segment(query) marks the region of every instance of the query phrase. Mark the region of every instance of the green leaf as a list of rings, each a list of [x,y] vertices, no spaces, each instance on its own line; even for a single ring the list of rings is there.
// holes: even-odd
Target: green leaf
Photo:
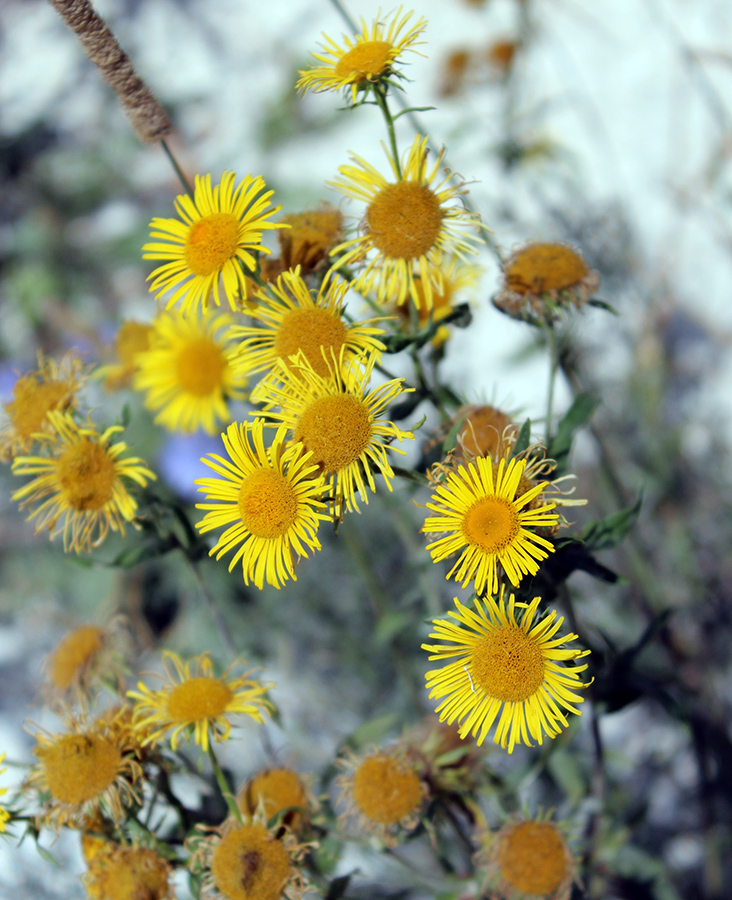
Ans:
[[[327,836],[318,842],[313,851],[316,866],[318,871],[326,876],[334,870],[340,859],[344,846],[344,842],[333,836]]]
[[[618,317],[621,315],[612,305],[605,301],[597,298],[595,298],[588,301],[588,305],[594,307],[602,309]]]
[[[582,427],[588,423],[600,403],[600,399],[598,395],[592,392],[582,392],[576,396],[570,408],[559,422],[556,433],[551,440],[547,449],[547,456],[556,461],[557,467],[553,474],[554,479],[566,473],[569,455],[576,432]]]
[[[512,450],[511,457],[515,457],[526,450],[530,444],[531,430],[531,420],[527,419],[523,424]]]
[[[412,618],[410,614],[403,610],[393,610],[386,613],[380,618],[374,635],[376,643],[380,645],[388,645],[394,637],[410,625]]]
[[[636,522],[641,508],[643,494],[642,489],[637,499],[633,505],[601,519],[588,523],[582,530],[578,536],[590,550],[594,551],[607,549],[617,546]]]
[[[352,876],[359,870],[356,870],[346,875],[338,877],[331,882],[326,893],[325,900],[339,900],[345,894]]]
[[[443,443],[443,455],[447,455],[450,451],[454,449],[457,443],[457,438],[468,414],[466,410],[463,414],[458,417],[448,433]]]
[[[394,728],[398,721],[396,713],[389,713],[384,715],[370,720],[364,723],[352,733],[347,742],[347,744],[356,749],[372,743],[378,743]]]

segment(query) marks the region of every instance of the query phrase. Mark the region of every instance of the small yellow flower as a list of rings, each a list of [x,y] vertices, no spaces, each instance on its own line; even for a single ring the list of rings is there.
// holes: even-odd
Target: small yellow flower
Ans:
[[[584,658],[590,651],[560,649],[562,645],[576,639],[576,634],[555,637],[563,622],[553,612],[533,624],[541,597],[537,597],[529,604],[516,604],[513,593],[506,604],[504,588],[497,601],[492,595],[482,601],[476,597],[474,610],[455,601],[457,611],[448,613],[456,622],[434,619],[435,631],[429,636],[447,643],[432,645],[423,643],[422,648],[430,652],[429,660],[456,659],[443,667],[426,672],[426,684],[432,698],[445,698],[437,708],[440,719],[449,723],[466,718],[459,730],[463,739],[471,732],[481,746],[500,711],[494,741],[512,753],[516,742],[531,745],[530,737],[542,743],[544,734],[554,739],[568,723],[563,711],[581,714],[573,705],[585,699],[573,691],[588,686],[578,678],[588,665],[568,667],[559,663]],[[519,622],[516,617],[516,606],[525,607]]]
[[[534,509],[528,508],[531,501],[543,491],[548,482],[542,482],[519,495],[520,481],[527,461],[513,459],[507,464],[503,457],[495,467],[490,457],[480,457],[449,473],[445,484],[439,485],[426,506],[439,515],[426,518],[422,529],[424,533],[445,533],[442,537],[426,546],[436,563],[462,550],[461,555],[446,577],[454,576],[464,587],[474,578],[477,593],[498,591],[498,564],[502,568],[512,585],[517,586],[526,574],[535,575],[541,563],[554,549],[553,544],[530,529],[558,523],[558,516],[550,511],[556,507],[552,502]]]
[[[120,673],[123,667],[122,651],[124,647],[125,637],[121,621],[119,617],[106,627],[88,624],[80,626],[67,633],[44,662],[48,692],[55,697],[61,697],[72,691],[84,696],[102,679],[109,679]]]
[[[231,172],[223,172],[220,184],[212,188],[210,175],[196,176],[193,200],[187,194],[179,195],[174,202],[181,220],[154,218],[150,224],[152,238],[160,239],[164,243],[148,243],[143,246],[143,258],[167,261],[150,274],[151,290],[158,299],[172,289],[177,288],[165,305],[167,310],[179,302],[183,314],[194,313],[201,306],[205,311],[212,295],[217,306],[221,305],[220,281],[223,281],[223,293],[232,310],[236,310],[238,299],[247,297],[246,275],[257,269],[257,254],[271,252],[261,244],[262,231],[284,227],[266,220],[282,208],[271,207],[269,202],[274,192],[268,191],[262,178],[248,175],[234,189],[235,175]]]
[[[200,479],[195,482],[210,502],[196,505],[198,509],[207,510],[206,515],[196,526],[201,533],[228,526],[209,553],[218,559],[238,545],[237,550],[229,565],[230,572],[241,559],[244,580],[247,585],[251,579],[261,589],[265,581],[278,589],[289,577],[296,581],[294,555],[307,556],[308,552],[322,549],[316,535],[321,520],[328,519],[322,511],[326,507],[319,499],[324,487],[315,462],[300,444],[285,446],[286,428],[279,429],[271,446],[265,449],[263,437],[263,421],[259,419],[253,423],[231,424],[222,437],[229,459],[212,454],[212,460],[201,460],[223,478]]]
[[[269,712],[271,705],[264,697],[272,685],[263,685],[247,677],[249,673],[234,678],[229,674],[237,663],[233,663],[221,677],[214,676],[212,663],[207,652],[184,664],[178,654],[165,650],[163,656],[164,677],[167,682],[157,692],[138,681],[138,691],[128,691],[127,696],[135,700],[134,721],[136,729],[147,729],[149,733],[143,740],[144,744],[158,743],[165,734],[170,731],[170,746],[175,751],[180,739],[192,740],[204,750],[208,751],[210,740],[223,741],[229,738],[231,728],[229,717],[233,715],[248,715],[260,724],[264,721],[263,712]]]
[[[391,182],[362,158],[351,155],[357,166],[341,166],[341,177],[332,182],[332,186],[348,196],[367,204],[360,235],[335,247],[330,255],[338,257],[330,271],[336,271],[342,266],[366,264],[351,286],[361,293],[373,292],[380,303],[393,302],[401,305],[410,297],[415,306],[431,308],[435,292],[444,290],[443,263],[446,257],[465,258],[466,254],[476,253],[474,245],[482,239],[471,231],[480,227],[479,217],[467,212],[460,201],[461,189],[451,184],[451,175],[440,176],[443,152],[439,154],[432,167],[428,166],[427,137],[417,134],[404,160],[400,177],[395,161],[387,154],[395,179]]]
[[[387,751],[371,748],[358,755],[349,752],[346,757],[337,760],[336,765],[343,770],[334,783],[339,788],[338,804],[344,808],[341,823],[346,830],[352,830],[362,835],[371,834],[388,846],[396,844],[400,838],[417,826],[427,791],[415,767],[397,750]]]
[[[281,264],[283,270],[293,269],[300,265],[302,275],[306,276],[322,267],[327,261],[331,249],[343,240],[343,216],[340,211],[325,202],[319,209],[285,215],[279,221],[291,227],[276,232],[281,250]]]
[[[367,323],[346,323],[343,319],[344,296],[348,289],[347,284],[331,282],[329,287],[322,285],[316,298],[301,276],[299,268],[294,271],[287,271],[269,289],[270,293],[262,292],[257,306],[249,314],[257,326],[233,325],[228,335],[233,341],[240,340],[234,360],[234,371],[243,378],[252,373],[271,369],[278,359],[286,362],[301,352],[318,375],[328,377],[328,362],[332,357],[339,358],[343,347],[345,361],[356,359],[368,353],[380,353],[385,346],[376,336],[384,334],[382,329],[372,327]]]
[[[353,36],[343,35],[343,47],[324,34],[323,53],[313,53],[314,58],[323,64],[301,72],[295,89],[303,92],[310,90],[314,92],[346,90],[351,92],[351,101],[355,102],[358,91],[393,75],[400,76],[394,69],[394,64],[401,61],[401,57],[407,50],[417,53],[414,47],[425,42],[417,40],[427,26],[427,19],[421,18],[414,24],[408,23],[414,13],[408,12],[403,15],[401,5],[396,11],[387,29],[387,17],[375,19],[370,29],[361,17],[361,32]],[[408,24],[408,30],[401,34]]]
[[[94,377],[103,381],[105,389],[110,392],[116,391],[130,386],[134,375],[137,370],[137,356],[149,348],[152,325],[130,320],[122,323],[117,332],[114,343],[115,362],[108,365],[97,368],[94,373]]]
[[[154,321],[149,350],[137,355],[137,372],[134,378],[134,388],[145,393],[145,407],[156,412],[155,421],[171,431],[194,432],[200,428],[210,435],[218,432],[221,423],[231,420],[227,401],[243,399],[242,378],[236,374],[232,365],[235,351],[225,335],[233,320],[228,314],[204,317],[184,316],[179,313],[163,313]]]
[[[238,806],[247,816],[253,816],[261,806],[266,820],[270,820],[277,815],[284,812],[282,823],[296,831],[313,802],[299,774],[289,768],[275,768],[262,771],[247,782],[238,797]]]
[[[335,515],[340,515],[343,504],[350,510],[357,509],[356,490],[367,504],[366,484],[374,492],[376,487],[371,469],[376,468],[383,476],[388,489],[392,490],[390,480],[395,475],[387,459],[387,448],[400,453],[405,451],[389,446],[392,440],[413,439],[413,433],[401,431],[393,422],[379,420],[384,409],[406,391],[402,387],[403,379],[391,379],[368,393],[368,384],[375,362],[373,355],[360,364],[343,364],[341,351],[340,365],[329,364],[329,377],[323,378],[302,356],[286,365],[281,359],[269,374],[257,386],[255,399],[265,404],[267,417],[283,424],[292,433],[294,442],[301,442],[312,455],[310,462],[319,466],[331,491]]]
[[[54,430],[53,434],[37,433],[37,439],[50,453],[49,457],[33,456],[15,458],[12,469],[14,475],[36,475],[34,479],[11,496],[21,501],[20,508],[39,503],[28,518],[36,521],[36,533],[47,529],[52,539],[62,530],[65,551],[85,552],[100,544],[111,530],[124,535],[124,523],[134,521],[137,505],[124,482],[129,479],[145,488],[147,481],[156,477],[138,457],[122,457],[127,448],[124,442],[111,443],[111,437],[124,430],[119,426],[110,426],[101,435],[92,424],[78,425],[69,413],[48,412],[48,418]]]
[[[169,880],[172,871],[168,862],[152,849],[136,846],[116,846],[108,845],[91,857],[87,873],[82,878],[90,900],[156,900],[166,900],[173,897],[172,889]]]
[[[46,414],[52,411],[63,411],[76,406],[76,397],[85,380],[85,369],[81,360],[73,353],[69,353],[58,362],[46,358],[39,351],[38,368],[18,378],[13,388],[13,399],[3,405],[6,420],[0,430],[0,461],[5,462],[21,453],[26,453],[33,446],[37,432],[51,432],[52,426]]]

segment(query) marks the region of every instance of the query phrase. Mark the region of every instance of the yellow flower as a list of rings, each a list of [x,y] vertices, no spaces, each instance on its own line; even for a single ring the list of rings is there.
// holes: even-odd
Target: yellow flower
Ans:
[[[312,801],[299,775],[290,768],[273,768],[261,772],[252,778],[239,793],[238,804],[243,813],[249,816],[254,815],[261,806],[267,822],[280,813],[284,812],[282,823],[296,831],[305,813],[306,816]]]
[[[0,835],[6,831],[7,823],[10,818],[10,813],[0,803]],[[0,788],[0,796],[7,794],[7,788]],[[0,764],[4,759],[6,754],[4,753],[0,755]],[[4,768],[0,768],[0,775],[5,773],[6,769]]]
[[[331,255],[339,257],[330,270],[335,271],[346,265],[367,263],[351,286],[362,293],[374,292],[378,301],[404,303],[409,296],[416,306],[432,307],[434,291],[443,291],[444,279],[442,265],[446,255],[462,258],[476,250],[470,245],[480,241],[480,237],[466,230],[480,227],[479,218],[466,211],[460,200],[461,189],[452,185],[448,174],[439,180],[443,151],[439,154],[432,168],[428,168],[427,136],[416,135],[403,163],[401,178],[394,160],[387,153],[396,181],[389,181],[376,169],[360,157],[351,155],[358,166],[342,166],[339,171],[343,177],[330,183],[343,193],[367,204],[361,235],[334,248]],[[417,278],[421,279],[421,291],[416,284]]]
[[[486,833],[479,839],[483,845],[476,857],[476,865],[485,872],[485,887],[497,886],[497,896],[511,900],[534,900],[539,897],[545,900],[569,900],[572,884],[576,876],[576,864],[565,837],[559,827],[551,821],[540,819],[517,819],[502,827],[496,834]]]
[[[334,782],[339,789],[338,804],[345,808],[340,822],[346,830],[352,829],[360,834],[372,834],[389,846],[396,844],[399,838],[416,827],[426,794],[426,790],[414,766],[407,761],[399,751],[387,751],[371,748],[358,755],[349,752],[347,756],[336,761],[336,765],[343,771]]]
[[[303,92],[310,90],[314,92],[350,90],[352,103],[356,101],[357,91],[391,76],[399,76],[398,71],[394,71],[394,64],[401,61],[401,56],[408,50],[419,54],[414,47],[425,42],[417,40],[427,26],[427,20],[421,17],[415,24],[411,24],[405,33],[401,34],[414,13],[408,11],[404,16],[400,5],[387,28],[387,17],[375,19],[370,29],[361,17],[361,32],[353,36],[343,35],[343,47],[324,34],[323,53],[313,53],[314,58],[324,64],[301,72],[296,88]]]
[[[38,817],[40,823],[56,828],[69,824],[83,828],[83,821],[100,811],[116,824],[123,818],[125,808],[140,799],[134,785],[143,773],[139,764],[130,754],[130,748],[125,742],[123,733],[112,730],[112,718],[104,718],[91,723],[78,719],[70,720],[68,733],[49,735],[37,732],[34,753],[39,761],[26,779],[27,786],[40,792],[45,801],[43,812]]]
[[[279,358],[286,362],[301,351],[316,373],[326,378],[329,372],[328,363],[333,354],[337,359],[344,347],[344,360],[348,361],[363,356],[367,353],[379,353],[385,346],[376,336],[385,332],[366,323],[347,324],[342,317],[347,284],[331,282],[328,288],[323,285],[315,298],[297,269],[293,272],[287,270],[269,290],[271,294],[262,292],[257,306],[249,314],[258,326],[233,325],[228,336],[233,340],[241,339],[233,365],[235,372],[243,377],[255,372],[270,369]]]
[[[340,211],[325,202],[319,209],[290,214],[282,217],[280,222],[289,225],[288,229],[278,231],[277,235],[281,250],[281,264],[283,270],[293,269],[300,265],[304,277],[319,268],[327,261],[330,250],[343,240],[343,216]]]
[[[232,424],[222,436],[229,460],[211,453],[212,460],[201,460],[223,478],[200,479],[195,482],[211,503],[197,504],[197,509],[209,510],[196,527],[203,533],[228,525],[210,552],[218,559],[236,546],[240,545],[230,563],[229,572],[241,560],[245,584],[251,580],[261,589],[265,581],[278,589],[289,578],[296,580],[293,555],[305,556],[322,548],[316,536],[320,521],[328,518],[321,510],[326,507],[319,499],[324,486],[313,458],[298,444],[285,446],[286,428],[279,429],[270,448],[264,447],[262,419],[252,423]]]
[[[51,431],[52,427],[47,415],[50,411],[68,410],[76,405],[76,396],[84,382],[85,376],[83,362],[73,353],[69,353],[58,362],[46,358],[38,352],[38,368],[18,378],[13,388],[13,399],[2,406],[7,417],[0,430],[0,461],[6,462],[20,453],[26,453],[33,446],[37,432]]]
[[[274,192],[268,191],[262,178],[249,175],[234,189],[235,174],[224,171],[220,184],[212,189],[210,175],[196,176],[193,200],[185,193],[175,199],[176,210],[182,220],[155,218],[150,223],[152,238],[161,239],[165,243],[148,243],[143,246],[143,259],[168,260],[152,272],[148,279],[152,281],[151,290],[158,299],[171,289],[177,288],[165,305],[168,310],[180,300],[181,311],[186,314],[194,312],[201,306],[206,310],[212,294],[216,305],[221,306],[219,282],[223,279],[223,292],[231,307],[235,311],[238,298],[247,296],[246,275],[257,270],[257,253],[270,253],[261,243],[263,231],[283,227],[266,220],[282,208],[271,208],[269,201]]]
[[[357,509],[356,490],[367,504],[366,484],[373,492],[376,488],[371,467],[381,472],[389,490],[394,473],[387,459],[387,448],[403,454],[401,449],[388,447],[393,440],[413,439],[413,434],[401,431],[393,422],[379,420],[380,415],[389,404],[406,392],[402,387],[403,379],[392,379],[367,393],[368,384],[375,361],[373,355],[359,364],[343,364],[341,351],[341,365],[330,364],[327,379],[318,374],[302,356],[288,364],[279,359],[271,373],[260,382],[256,390],[256,400],[266,404],[266,416],[282,423],[292,433],[294,442],[301,442],[312,455],[310,462],[319,466],[330,488],[335,515],[340,515],[344,503],[349,510]]]
[[[558,516],[550,511],[556,507],[552,502],[534,509],[525,508],[547,486],[547,482],[541,482],[522,494],[516,495],[527,461],[514,459],[507,463],[503,457],[496,468],[490,457],[480,457],[449,473],[445,484],[439,485],[426,506],[439,515],[426,519],[422,529],[424,533],[445,533],[443,537],[427,545],[434,562],[439,562],[459,551],[461,555],[446,577],[454,576],[464,587],[474,578],[477,593],[496,592],[498,585],[498,563],[513,586],[518,586],[525,574],[534,575],[554,547],[551,542],[529,530],[558,523]]]
[[[435,631],[429,636],[448,643],[433,645],[423,643],[422,648],[430,652],[429,660],[457,659],[444,667],[426,672],[426,684],[432,698],[445,698],[435,711],[449,723],[467,717],[460,727],[460,737],[465,738],[471,731],[480,746],[500,713],[494,741],[512,753],[516,742],[531,745],[530,737],[542,743],[544,734],[554,739],[568,723],[563,710],[579,715],[579,711],[571,704],[583,702],[583,698],[572,691],[588,686],[579,680],[579,673],[587,669],[587,665],[568,667],[559,662],[584,658],[590,651],[559,649],[562,645],[577,638],[576,634],[554,637],[564,621],[553,612],[533,624],[541,597],[537,597],[529,604],[517,604],[512,593],[507,606],[503,587],[499,598],[475,599],[475,611],[455,600],[457,611],[448,613],[458,624],[445,620],[434,620]],[[525,608],[519,622],[516,617],[516,605]]]
[[[48,692],[53,697],[63,696],[72,690],[83,696],[99,681],[104,678],[109,679],[120,673],[123,667],[122,653],[125,635],[122,629],[122,621],[119,617],[106,627],[87,624],[76,628],[66,634],[44,663]]]
[[[93,856],[89,862],[89,868],[83,879],[88,896],[93,900],[153,900],[165,900],[173,896],[169,878],[172,870],[168,862],[152,849],[136,846],[112,846],[108,845]]]
[[[116,391],[131,385],[133,376],[137,370],[137,358],[139,354],[147,350],[149,346],[152,329],[152,325],[130,320],[122,323],[117,332],[114,344],[114,351],[116,358],[116,362],[96,369],[93,376],[104,381],[104,386],[107,391]]]
[[[181,737],[188,741],[192,740],[204,750],[208,750],[211,736],[216,741],[228,740],[230,732],[229,716],[241,714],[249,716],[259,723],[264,722],[263,711],[268,713],[271,705],[264,697],[272,685],[263,685],[247,677],[249,673],[234,678],[229,674],[237,663],[233,663],[221,677],[214,676],[212,663],[207,652],[184,664],[178,654],[165,650],[163,656],[164,677],[167,682],[157,692],[138,681],[138,691],[128,691],[127,696],[135,700],[134,721],[136,729],[149,729],[143,744],[158,743],[166,732],[171,731],[170,746],[175,750]]]
[[[230,421],[228,399],[242,400],[246,393],[238,387],[242,382],[231,367],[236,348],[228,344],[225,333],[234,319],[227,314],[205,317],[194,316],[186,317],[179,313],[163,313],[154,322],[149,350],[138,355],[134,388],[145,393],[146,408],[157,412],[155,421],[171,431],[194,432],[200,428],[209,434],[217,433],[221,422]]]
[[[37,434],[37,440],[52,454],[47,457],[36,456],[16,457],[12,470],[15,475],[36,475],[34,479],[11,496],[21,501],[20,508],[39,503],[28,518],[36,521],[36,533],[47,529],[52,539],[62,530],[65,551],[72,550],[78,553],[89,550],[103,541],[110,530],[124,534],[124,522],[134,521],[137,505],[124,482],[129,479],[145,488],[148,480],[156,477],[138,457],[122,457],[126,449],[125,442],[110,443],[112,436],[124,430],[119,426],[111,426],[100,435],[90,421],[85,426],[76,424],[69,413],[49,412],[48,417],[54,430],[53,434]]]

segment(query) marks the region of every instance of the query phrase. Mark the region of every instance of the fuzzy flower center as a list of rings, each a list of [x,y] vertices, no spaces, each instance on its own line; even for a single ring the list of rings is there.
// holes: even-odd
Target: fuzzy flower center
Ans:
[[[233,698],[233,694],[228,686],[219,679],[211,677],[200,676],[187,679],[170,691],[167,698],[167,715],[174,724],[186,724],[215,718],[225,712],[227,707]]]
[[[472,651],[472,666],[473,677],[489,696],[505,702],[524,701],[538,690],[544,679],[544,659],[539,644],[520,628],[512,625],[501,625],[485,635]]]
[[[103,630],[97,626],[85,625],[76,629],[64,637],[57,647],[52,657],[49,674],[52,683],[58,690],[65,691],[72,685],[85,666],[89,664],[102,646],[104,634]]]
[[[37,748],[36,753],[43,767],[51,795],[59,802],[77,806],[96,797],[112,785],[117,777],[122,763],[122,757],[117,747],[103,736],[92,734],[60,735],[52,744]]]
[[[366,219],[370,236],[373,243],[387,258],[411,260],[426,254],[436,243],[442,226],[443,214],[438,197],[425,185],[413,182],[401,181],[384,186],[367,207]]]
[[[141,900],[160,900],[168,895],[168,867],[164,860],[152,850],[141,847],[118,847],[95,856],[90,867],[86,885],[89,896],[95,900],[129,900],[129,898],[141,898]]]
[[[77,511],[100,510],[112,499],[116,475],[114,462],[104,446],[87,438],[82,439],[68,447],[59,458],[57,466],[57,477],[66,500],[71,507]]]
[[[347,340],[347,329],[340,317],[334,315],[323,309],[315,308],[303,310],[293,310],[285,314],[275,337],[274,348],[277,355],[286,361],[293,355],[302,350],[316,373],[324,377],[328,377],[329,371],[322,351],[325,350],[326,358],[331,359],[330,351],[333,350],[337,360],[341,348]]]
[[[133,368],[136,355],[149,349],[149,341],[151,330],[151,326],[133,321],[123,322],[118,331],[115,341],[115,351],[120,364],[127,368]]]
[[[511,502],[499,497],[484,497],[479,500],[465,513],[462,525],[463,534],[468,541],[487,553],[495,553],[504,549],[512,543],[520,532],[520,521],[517,511]]]
[[[256,810],[261,801],[268,819],[272,817],[282,810],[294,808],[305,808],[307,804],[307,799],[301,782],[297,774],[289,769],[273,769],[256,775],[248,785],[244,797],[245,809],[251,816]]]
[[[398,761],[386,755],[377,755],[368,758],[362,762],[354,774],[353,793],[354,801],[363,814],[373,821],[387,825],[396,824],[415,810],[421,802],[423,795],[419,778],[413,770],[402,766]]]
[[[270,540],[282,537],[298,518],[298,502],[297,495],[291,483],[280,473],[267,469],[261,469],[253,472],[244,479],[239,492],[238,505],[243,524],[255,537]]]
[[[191,226],[185,243],[184,254],[187,265],[195,275],[208,276],[222,269],[225,263],[235,256],[239,240],[239,220],[231,213],[215,213],[204,217]]]
[[[213,340],[207,337],[201,337],[190,341],[182,347],[177,356],[176,363],[177,376],[180,387],[186,392],[198,397],[208,396],[222,386],[222,377],[227,364],[220,348]]]
[[[16,383],[13,392],[14,399],[6,405],[5,410],[18,436],[27,439],[37,432],[41,431],[47,422],[47,412],[67,408],[70,393],[68,383],[53,380],[38,382],[33,375],[22,376]]]
[[[520,891],[528,894],[544,896],[550,894],[557,889],[567,875],[567,862],[564,841],[555,826],[550,823],[529,821],[521,823],[511,829],[501,841],[499,852],[499,864],[502,877],[510,884]]]
[[[328,252],[341,238],[343,222],[342,214],[337,209],[326,209],[293,214],[283,217],[282,222],[292,225],[290,229],[278,231],[278,239],[282,247],[283,262],[286,268],[293,268],[299,264],[307,270],[312,269],[326,256]]]
[[[541,294],[546,291],[560,291],[571,287],[581,281],[587,273],[587,268],[581,257],[569,248],[559,244],[545,243],[532,245],[517,254],[507,268],[505,275],[506,284],[509,289],[520,294]]]
[[[351,395],[342,394],[317,399],[310,403],[301,416],[295,430],[294,440],[302,442],[307,450],[313,452],[312,462],[321,466],[327,474],[338,472],[357,460],[369,444],[371,436],[371,417],[367,407],[363,401]]]
[[[383,74],[390,65],[393,52],[393,47],[391,43],[386,41],[365,41],[358,44],[341,56],[335,66],[335,75],[339,78],[346,80],[350,83],[365,79],[374,80]]]
[[[492,406],[484,405],[475,408],[469,412],[460,431],[459,437],[465,451],[475,457],[490,457],[496,461],[503,446],[503,436],[506,428],[512,424],[509,416]],[[522,494],[517,492],[518,497]]]
[[[247,825],[229,832],[216,847],[211,862],[211,871],[216,888],[231,900],[278,900],[290,875],[290,858],[284,846],[272,837],[262,825]]]

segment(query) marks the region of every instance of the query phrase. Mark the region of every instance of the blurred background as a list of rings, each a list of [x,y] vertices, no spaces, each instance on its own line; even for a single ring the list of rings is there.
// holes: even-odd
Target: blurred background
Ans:
[[[602,279],[600,295],[619,315],[589,309],[562,329],[562,373],[555,402],[562,411],[578,391],[597,391],[602,404],[575,446],[572,467],[588,506],[571,512],[578,525],[631,506],[643,490],[641,517],[622,545],[597,548],[597,557],[619,580],[580,570],[571,575],[573,626],[594,652],[593,708],[538,768],[536,750],[489,754],[489,765],[513,778],[526,802],[575,818],[590,865],[580,897],[682,900],[732,897],[732,603],[730,480],[732,355],[732,6],[724,0],[422,0],[413,9],[429,20],[421,57],[409,53],[408,103],[436,108],[419,116],[463,180],[503,256],[526,240],[564,240],[579,248]],[[151,319],[156,308],[144,281],[152,266],[140,258],[152,215],[168,216],[180,187],[160,147],[142,145],[79,45],[46,0],[0,0],[0,400],[7,402],[16,376],[34,366],[38,348],[55,357],[75,346],[89,362],[103,360],[122,318]],[[247,590],[221,566],[207,565],[204,574],[245,654],[275,680],[285,728],[271,727],[264,748],[253,733],[243,758],[225,758],[234,771],[251,772],[272,753],[307,772],[323,769],[344,737],[370,721],[375,739],[392,734],[431,710],[423,686],[425,617],[443,612],[456,592],[424,554],[420,512],[407,498],[384,497],[345,522],[337,543],[328,536],[316,565],[300,566],[298,581],[280,592]],[[176,125],[171,144],[187,174],[261,174],[287,213],[340,199],[324,185],[353,152],[383,168],[383,124],[373,107],[343,113],[334,94],[297,96],[293,84],[324,31],[337,40],[347,27],[333,2],[309,0],[100,0],[94,4]],[[182,651],[223,653],[196,584],[174,555],[127,570],[81,565],[26,524],[10,499],[13,480],[6,466],[0,477],[0,753],[28,762],[33,741],[21,729],[25,717],[45,721],[38,703],[41,660],[71,626],[122,611],[129,618],[141,662],[163,644]],[[443,375],[470,402],[488,401],[536,421],[543,415],[548,372],[545,348],[527,326],[504,317],[489,303],[501,275],[495,255],[486,250],[470,328],[451,333]],[[217,443],[205,437],[165,437],[132,395],[105,396],[94,397],[104,422],[131,404],[128,443],[158,471],[165,489],[186,504],[204,467],[197,460]],[[0,851],[0,897],[83,898],[77,843],[64,837],[51,848],[61,867],[6,842]],[[430,896],[381,863],[361,856],[340,865],[360,869],[349,896]],[[349,14],[372,21],[379,4],[347,0]],[[404,149],[413,131],[403,117],[397,130]],[[10,767],[1,784],[10,786],[23,770]],[[96,556],[109,561],[116,547],[105,545]]]

